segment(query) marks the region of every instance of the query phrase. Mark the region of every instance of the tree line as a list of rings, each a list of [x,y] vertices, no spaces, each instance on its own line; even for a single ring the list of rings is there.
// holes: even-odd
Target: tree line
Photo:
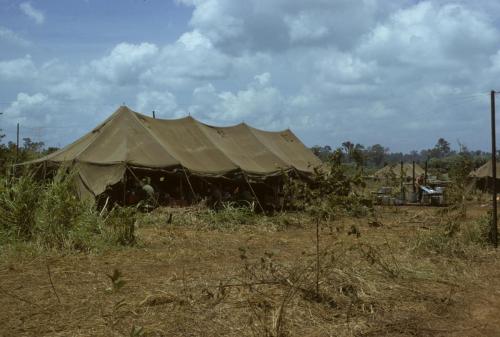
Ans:
[[[378,144],[367,146],[349,141],[343,142],[340,147],[334,148],[328,145],[322,146],[316,145],[311,148],[314,154],[319,157],[322,161],[328,161],[336,151],[341,153],[343,163],[356,165],[362,167],[375,169],[401,162],[415,162],[422,165],[427,162],[430,169],[443,172],[449,170],[458,159],[462,160],[466,158],[472,168],[476,168],[484,164],[489,160],[491,153],[478,150],[473,151],[468,149],[466,145],[459,143],[459,150],[452,149],[450,143],[443,138],[439,138],[434,147],[418,151],[414,150],[407,153],[399,152],[392,152],[388,147]]]
[[[12,165],[16,163],[20,163],[35,159],[47,155],[59,149],[57,147],[45,146],[45,142],[37,142],[28,137],[26,138],[22,138],[18,149],[15,142],[9,141],[7,143],[3,142],[5,135],[0,131],[0,175],[5,174]]]

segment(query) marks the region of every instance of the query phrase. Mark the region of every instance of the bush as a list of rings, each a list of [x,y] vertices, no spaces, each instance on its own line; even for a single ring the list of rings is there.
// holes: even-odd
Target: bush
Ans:
[[[81,217],[85,217],[87,207],[83,202],[79,200],[74,192],[74,173],[67,173],[62,170],[60,170],[55,177],[52,182],[46,185],[43,192],[37,214],[37,236],[43,245],[53,248],[61,248],[64,246],[72,246],[72,243],[68,241],[73,231],[80,232],[85,228],[78,228]],[[86,225],[93,226],[88,223]]]
[[[4,239],[27,240],[31,239],[34,235],[36,222],[35,215],[39,200],[39,196],[41,189],[39,185],[35,181],[31,175],[27,174],[19,178],[11,178],[13,179],[4,178],[0,180],[0,231],[3,235]]]
[[[325,220],[330,220],[342,214],[346,214],[352,216],[364,216],[373,212],[371,201],[364,198],[360,195],[354,193],[354,187],[365,187],[360,169],[355,175],[348,175],[345,167],[341,161],[342,158],[341,153],[338,149],[331,155],[331,160],[320,169],[317,168],[307,184],[304,180],[295,179],[290,175],[284,175],[285,182],[284,187],[284,192],[285,198],[288,208],[305,211],[315,218]]]
[[[111,211],[105,221],[102,229],[107,239],[111,244],[128,245],[132,245],[136,243],[135,228],[135,223],[138,216],[137,209],[129,207],[114,207]]]
[[[463,258],[468,257],[474,254],[478,246],[485,246],[488,241],[489,217],[482,217],[477,220],[460,224],[455,221],[450,221],[444,226],[418,235],[414,245],[414,249],[424,253],[443,255],[450,257],[459,257]]]
[[[116,207],[104,217],[100,215],[92,204],[79,199],[74,190],[74,183],[75,173],[59,170],[53,180],[46,184],[36,182],[31,175],[24,175],[18,179],[6,180],[1,181],[0,190],[0,242],[10,243],[14,244],[20,242],[36,243],[41,249],[67,249],[87,252],[109,245],[131,245],[136,243],[134,224],[137,217],[137,209]]]
[[[462,234],[464,242],[486,246],[489,242],[489,234],[490,228],[491,214],[481,217],[475,221],[467,224],[462,227]]]

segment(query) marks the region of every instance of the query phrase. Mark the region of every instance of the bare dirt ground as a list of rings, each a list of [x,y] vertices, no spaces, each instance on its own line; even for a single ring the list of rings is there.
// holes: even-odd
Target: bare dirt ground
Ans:
[[[379,208],[377,218],[344,218],[321,228],[319,290],[316,294],[316,233],[314,224],[290,224],[279,230],[270,227],[244,226],[221,230],[212,230],[167,224],[166,210],[156,211],[138,231],[140,243],[137,247],[118,249],[96,254],[57,253],[38,255],[7,252],[0,263],[0,336],[472,336],[500,336],[500,253],[486,247],[472,246],[463,251],[458,248],[453,254],[428,252],[417,247],[422,238],[443,226],[443,217],[437,208]],[[486,212],[485,208],[476,206],[468,212],[465,224]],[[123,275],[112,281],[110,276],[116,268]]]

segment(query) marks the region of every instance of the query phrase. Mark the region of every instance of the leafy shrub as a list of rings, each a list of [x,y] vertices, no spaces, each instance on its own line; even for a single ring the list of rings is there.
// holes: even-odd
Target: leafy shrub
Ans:
[[[414,243],[414,249],[422,253],[444,255],[450,257],[459,257],[464,258],[473,255],[479,246],[483,246],[487,244],[488,240],[489,222],[489,217],[482,217],[473,221],[460,224],[453,220],[449,221],[442,227],[433,229],[419,235]]]
[[[135,224],[138,214],[137,209],[129,207],[115,207],[110,212],[104,223],[103,230],[106,234],[108,241],[113,244],[126,245],[132,245],[136,243],[135,228]]]
[[[37,235],[42,244],[54,248],[61,248],[65,245],[73,245],[67,240],[72,236],[76,236],[71,232],[75,231],[79,233],[83,231],[83,228],[77,228],[81,217],[86,215],[86,205],[80,201],[74,192],[74,173],[67,173],[60,169],[53,180],[45,186],[40,202],[37,214]]]
[[[340,150],[336,150],[332,155],[328,164],[321,169],[317,169],[309,182],[296,179],[289,175],[285,175],[285,184],[284,186],[285,198],[289,208],[308,212],[311,216],[320,219],[331,219],[342,213],[346,213],[352,216],[362,216],[373,210],[372,203],[361,196],[353,192],[353,187],[359,186],[364,187],[364,183],[360,171],[353,175],[347,175],[345,166],[341,162],[342,156]]]
[[[0,241],[12,243],[23,242],[35,243],[42,248],[55,249],[67,249],[87,252],[108,245],[131,245],[136,243],[134,223],[137,216],[137,209],[116,207],[104,217],[100,215],[92,204],[79,199],[74,190],[75,173],[60,169],[51,182],[45,184],[35,181],[31,175],[27,175],[9,180],[5,179],[0,182]]]
[[[13,239],[28,240],[33,237],[35,228],[35,213],[38,205],[41,188],[35,181],[31,175],[27,174],[20,177],[11,179],[5,178],[0,180],[0,229],[4,237]]]
[[[489,241],[489,234],[490,228],[491,214],[481,217],[474,221],[463,226],[462,227],[462,233],[464,242],[468,242],[474,244],[482,245],[486,245]]]

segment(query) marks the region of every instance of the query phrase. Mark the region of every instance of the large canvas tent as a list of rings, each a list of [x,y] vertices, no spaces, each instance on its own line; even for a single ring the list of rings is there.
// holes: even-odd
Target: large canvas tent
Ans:
[[[40,164],[45,168],[66,165],[74,168],[77,173],[77,184],[80,197],[85,198],[96,197],[105,191],[107,187],[122,181],[128,169],[134,168],[143,169],[181,171],[187,175],[211,177],[229,177],[239,175],[264,178],[278,174],[283,171],[295,170],[299,173],[311,174],[315,167],[321,166],[321,161],[289,130],[278,132],[272,132],[255,129],[243,123],[229,127],[217,127],[204,124],[190,117],[173,120],[154,119],[121,106],[116,112],[90,132],[71,144],[49,155],[25,164]]]
[[[374,177],[378,179],[385,179],[391,176],[398,178],[402,177],[401,176],[401,164],[395,164],[391,165],[387,165],[381,169],[374,173]],[[403,163],[403,176],[405,179],[409,179],[413,178],[413,168],[412,164],[408,163]],[[417,164],[415,164],[415,177],[425,173],[425,170]]]

